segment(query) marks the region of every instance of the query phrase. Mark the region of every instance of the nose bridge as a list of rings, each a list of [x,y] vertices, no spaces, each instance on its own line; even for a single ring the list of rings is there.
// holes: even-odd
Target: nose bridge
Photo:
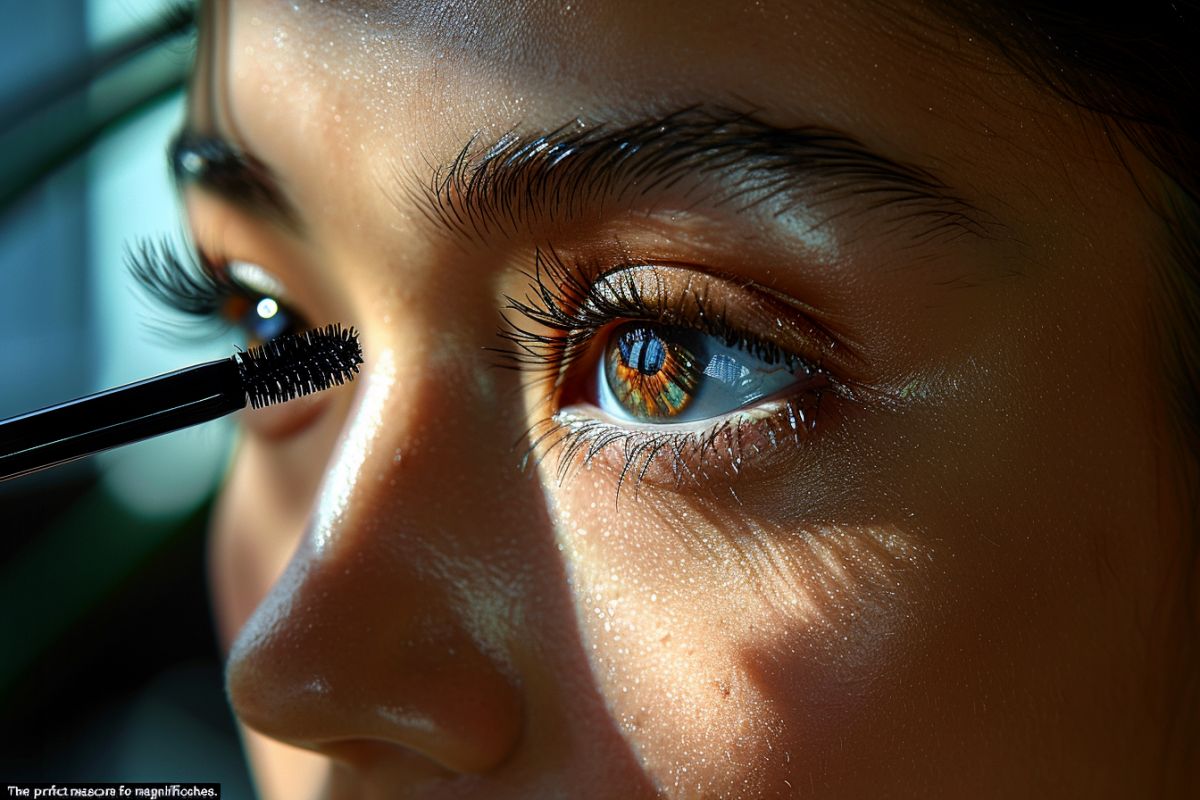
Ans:
[[[312,515],[310,539],[314,557],[325,563],[353,562],[369,552],[401,572],[439,583],[462,601],[474,592],[510,592],[521,580],[522,559],[510,557],[524,549],[519,537],[533,534],[527,522],[544,517],[541,490],[533,475],[522,472],[516,452],[520,431],[517,409],[504,406],[521,401],[517,392],[497,389],[492,378],[479,372],[495,372],[477,343],[453,339],[448,335],[432,335],[423,341],[416,337],[384,337],[362,393],[324,481]]]
[[[440,568],[442,579],[451,577],[455,564],[495,566],[501,555],[520,545],[495,525],[499,519],[514,521],[541,515],[544,500],[536,476],[521,469],[519,458],[524,416],[516,375],[499,369],[476,338],[415,321],[419,334],[375,332],[378,349],[368,355],[372,364],[314,504],[310,539],[315,555],[336,560],[342,552],[359,553],[379,548],[403,551],[403,559],[414,568]]]
[[[532,566],[522,540],[551,535],[535,521],[545,519],[538,482],[520,472],[513,450],[513,416],[500,409],[489,380],[474,373],[488,368],[477,344],[367,331],[363,340],[369,343],[364,382],[315,501],[307,535],[285,573],[239,636],[230,658],[229,689],[240,717],[263,732],[303,746],[326,748],[328,743],[381,739],[422,754],[446,769],[477,771],[502,759],[520,737],[521,713],[517,673],[508,656]]]

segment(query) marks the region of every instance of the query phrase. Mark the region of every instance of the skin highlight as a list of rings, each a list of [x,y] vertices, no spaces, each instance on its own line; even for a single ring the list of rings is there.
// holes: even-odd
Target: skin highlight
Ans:
[[[617,4],[469,3],[208,3],[190,126],[232,140],[271,167],[302,219],[296,230],[261,219],[201,188],[185,190],[191,227],[200,249],[263,266],[287,288],[289,304],[310,321],[338,320],[363,332],[365,375],[301,410],[251,413],[213,526],[213,595],[229,655],[228,684],[265,797],[618,797],[875,796],[883,786],[922,796],[1131,795],[1188,778],[1161,773],[1172,642],[1183,622],[1158,600],[1178,579],[1177,518],[1153,476],[1170,471],[1151,334],[1155,277],[1145,251],[1156,229],[1123,162],[1092,121],[1008,68],[991,51],[917,8],[903,15],[860,4],[653,3],[636,17]],[[559,410],[538,383],[495,365],[508,297],[527,296],[535,251],[551,248],[570,264],[655,263],[688,272],[712,294],[763,291],[792,302],[786,326],[848,390],[822,397],[811,431],[687,464],[698,477],[680,481],[666,460],[617,494],[623,453],[610,447],[561,476],[553,449],[521,469],[531,430]],[[852,192],[787,207],[723,203],[731,185],[603,198],[567,216],[458,230],[442,225],[427,186],[461,153],[467,170],[507,134],[530,140],[574,121],[613,127],[694,107],[740,107],[772,127],[826,127],[937,177],[988,220],[979,230],[932,236],[901,209]],[[829,331],[833,347],[804,331]]]

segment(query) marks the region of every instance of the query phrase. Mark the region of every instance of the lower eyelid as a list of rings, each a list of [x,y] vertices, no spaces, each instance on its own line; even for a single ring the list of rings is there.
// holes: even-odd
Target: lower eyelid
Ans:
[[[328,391],[309,395],[284,403],[257,409],[246,408],[239,416],[240,423],[252,434],[268,441],[279,441],[295,435],[314,423],[332,405]]]
[[[719,418],[696,422],[667,425],[618,423],[601,417],[597,410],[572,405],[532,428],[529,458],[550,469],[562,483],[578,469],[596,467],[611,471],[618,479],[618,490],[628,482],[680,488],[715,478],[730,480],[770,465],[771,457],[785,447],[802,447],[817,431],[823,398],[830,390],[794,391],[788,396],[769,399]]]

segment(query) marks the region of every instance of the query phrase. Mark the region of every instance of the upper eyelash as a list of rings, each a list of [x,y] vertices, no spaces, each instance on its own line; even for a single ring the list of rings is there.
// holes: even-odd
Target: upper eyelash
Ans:
[[[734,328],[727,323],[725,310],[705,294],[694,292],[681,294],[672,306],[647,299],[636,281],[609,278],[626,269],[644,264],[630,264],[608,269],[596,279],[589,278],[586,270],[567,264],[553,248],[535,250],[533,274],[528,274],[533,291],[523,299],[505,295],[505,312],[515,312],[530,322],[550,330],[550,334],[524,327],[506,313],[500,336],[513,346],[499,351],[512,365],[534,370],[550,381],[550,390],[556,390],[570,367],[601,328],[619,319],[636,319],[669,324],[683,324],[742,349],[769,364],[784,363],[791,367],[801,364],[816,371],[819,365],[809,363],[774,342]],[[601,283],[612,292],[611,296],[597,290]]]
[[[190,318],[188,327],[175,324],[155,324],[156,332],[168,336],[190,340],[209,338],[229,330],[233,324],[222,316],[222,309],[230,299],[240,297],[251,299],[256,294],[232,278],[226,271],[217,268],[215,263],[190,249],[183,250],[168,238],[145,238],[129,246],[126,259],[129,272],[143,292],[160,307],[181,313]]]
[[[505,295],[505,312],[515,312],[530,322],[550,330],[549,334],[523,327],[508,314],[503,314],[505,326],[499,336],[513,345],[511,349],[500,348],[498,352],[513,366],[534,370],[550,380],[554,389],[558,388],[566,369],[584,349],[597,327],[645,305],[636,286],[632,288],[627,297],[621,297],[618,308],[608,308],[608,298],[596,294],[594,281],[586,280],[579,271],[568,268],[551,247],[547,252],[538,247],[534,254],[533,274],[526,273],[533,291],[523,299]]]

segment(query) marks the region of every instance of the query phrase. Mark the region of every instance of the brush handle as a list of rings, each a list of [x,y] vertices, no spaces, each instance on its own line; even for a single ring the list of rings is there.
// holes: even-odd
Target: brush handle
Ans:
[[[220,417],[244,407],[248,399],[235,359],[228,358],[190,367],[11,418],[0,422],[0,480],[5,480],[111,448],[177,430]]]

